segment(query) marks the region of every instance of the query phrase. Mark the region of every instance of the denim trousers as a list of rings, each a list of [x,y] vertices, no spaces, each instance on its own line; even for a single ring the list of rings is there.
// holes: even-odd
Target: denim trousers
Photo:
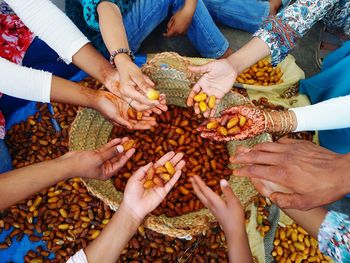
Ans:
[[[4,141],[5,140],[0,139],[0,174],[8,171],[12,169],[12,160],[8,151],[8,149]]]
[[[265,18],[269,15],[270,11],[270,4],[268,0],[203,0],[203,1],[210,13],[214,20],[223,24],[227,26],[241,30],[246,31],[253,33],[259,29],[260,25]],[[282,9],[288,6],[291,0],[282,0]]]
[[[123,17],[123,21],[127,36],[130,48],[135,54],[146,37],[162,22],[182,8],[185,0],[136,0],[131,9]],[[219,58],[225,53],[229,46],[228,41],[216,25],[202,0],[198,0],[197,6],[191,23],[187,32],[187,36],[197,50],[203,57],[214,58]],[[86,22],[84,20],[82,11],[81,0],[66,0],[66,13],[80,29],[84,33],[86,34],[94,46],[106,56],[110,56],[104,45],[100,32],[93,32],[91,28],[87,28]]]

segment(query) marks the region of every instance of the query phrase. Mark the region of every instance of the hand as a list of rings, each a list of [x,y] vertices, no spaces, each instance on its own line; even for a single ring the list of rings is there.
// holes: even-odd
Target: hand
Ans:
[[[350,172],[350,155],[341,155],[330,151],[307,141],[282,138],[278,142],[272,143],[263,143],[256,146],[249,150],[240,151],[236,156],[230,158],[231,163],[246,165],[239,168],[234,171],[234,175],[266,180],[287,188],[290,193],[280,192],[274,192],[268,197],[281,208],[292,208],[302,210],[307,210],[333,202],[341,198],[346,194],[350,192],[349,180]],[[257,186],[260,192],[272,192],[261,184]]]
[[[147,94],[148,90],[154,87],[154,83],[146,75],[142,74],[141,70],[128,58],[123,60],[122,54],[117,56],[115,61],[118,69],[119,70],[120,80],[119,90],[122,98],[133,108],[138,111],[142,111],[151,109],[157,106],[161,106],[159,101],[157,100],[154,101],[147,98]]]
[[[245,227],[245,214],[243,209],[238,198],[234,194],[227,181],[223,179],[219,182],[224,195],[224,199],[223,199],[209,188],[198,176],[193,176],[195,177],[190,178],[193,188],[197,196],[201,201],[212,213],[216,218],[222,227],[224,231],[227,235],[234,234],[235,230],[240,227]]]
[[[174,152],[169,152],[156,162],[155,167],[157,167],[165,164],[166,161],[170,161],[173,165],[175,167],[176,171],[172,178],[162,187],[156,187],[149,189],[145,189],[143,185],[145,180],[145,176],[147,171],[154,163],[150,163],[144,166],[137,170],[133,176],[129,179],[124,192],[124,197],[122,205],[128,207],[128,209],[132,211],[135,216],[142,219],[149,213],[155,209],[163,200],[172,188],[179,178],[181,174],[181,170],[185,164],[182,153],[175,154]]]
[[[132,148],[125,153],[122,144],[129,139],[125,138],[121,139],[117,138],[112,140],[97,150],[79,151],[75,151],[69,152],[58,159],[66,163],[62,167],[62,169],[69,169],[69,173],[71,174],[71,177],[81,177],[94,179],[105,180],[116,174],[125,164],[136,151]]]
[[[187,31],[192,21],[193,13],[194,12],[190,12],[183,8],[184,9],[182,9],[178,11],[172,16],[167,25],[167,32],[163,34],[166,37],[172,37],[185,34]]]
[[[194,96],[202,91],[208,95],[207,101],[211,95],[216,96],[216,106],[220,101],[231,89],[233,85],[238,74],[232,66],[227,59],[221,59],[209,63],[205,65],[197,67],[192,66],[188,68],[194,73],[203,74],[199,81],[194,85],[191,91],[187,100],[187,106],[194,106],[195,113],[199,115],[200,110],[197,102],[194,101]],[[217,106],[212,109],[203,113],[204,117],[214,116]]]
[[[217,118],[212,118],[202,123],[198,128],[203,138],[210,139],[216,141],[222,141],[243,140],[249,138],[254,137],[266,131],[267,125],[266,114],[261,110],[255,107],[241,105],[232,107],[221,112],[221,117]],[[218,133],[216,129],[209,129],[206,127],[207,123],[215,120],[221,124],[227,123],[230,119],[237,115],[241,115],[247,117],[247,122],[245,126],[245,129],[241,129],[239,133],[231,135],[224,136]]]
[[[127,112],[130,107],[125,101],[119,98],[115,95],[109,92],[103,91],[98,91],[96,98],[95,106],[94,108],[100,112],[105,117],[115,125],[125,127],[129,129],[140,130],[148,129],[153,126],[156,125],[156,121],[154,117],[147,116],[143,116],[140,121],[130,119]]]

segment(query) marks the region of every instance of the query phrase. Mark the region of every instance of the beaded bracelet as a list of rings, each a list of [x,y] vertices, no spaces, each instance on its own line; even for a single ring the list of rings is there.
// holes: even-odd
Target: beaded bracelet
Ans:
[[[121,48],[117,50],[112,52],[110,56],[110,60],[109,58],[110,64],[114,67],[116,67],[115,60],[114,62],[115,57],[119,54],[127,54],[133,62],[135,60],[135,56],[134,56],[133,52],[126,48]]]

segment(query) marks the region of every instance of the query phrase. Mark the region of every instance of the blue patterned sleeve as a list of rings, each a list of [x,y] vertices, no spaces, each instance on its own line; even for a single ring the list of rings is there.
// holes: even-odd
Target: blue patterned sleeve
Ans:
[[[325,16],[334,6],[340,0],[317,0],[313,1],[309,0],[297,0],[296,2],[282,11],[275,17],[270,16],[265,19],[260,28],[253,36],[258,37],[264,41],[269,47],[271,51],[272,63],[275,66],[283,60],[294,46],[299,38],[303,37],[308,30],[318,21],[322,20]]]
[[[112,0],[82,0],[82,2],[84,18],[89,27],[90,27],[96,31],[100,31],[99,24],[98,14],[97,11],[97,7],[101,2],[106,1],[114,3],[114,1]]]
[[[321,252],[331,257],[335,262],[340,263],[350,262],[350,220],[349,216],[344,214],[333,211],[329,211],[326,216],[320,227],[318,237],[319,247]]]

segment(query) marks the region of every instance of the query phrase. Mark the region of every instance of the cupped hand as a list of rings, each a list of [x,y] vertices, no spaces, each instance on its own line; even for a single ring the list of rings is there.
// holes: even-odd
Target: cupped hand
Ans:
[[[221,141],[225,142],[235,140],[242,140],[254,137],[262,133],[266,130],[266,122],[267,124],[266,116],[263,111],[255,107],[249,106],[241,105],[232,107],[221,112],[221,117],[217,118],[211,118],[200,125],[197,129],[201,132],[201,136],[204,138],[216,141]],[[210,122],[215,121],[224,126],[232,117],[242,116],[246,117],[247,121],[245,125],[235,134],[225,136],[218,133],[217,129],[208,129],[206,125]]]
[[[154,164],[155,167],[162,166],[168,161],[172,163],[176,171],[172,178],[162,187],[154,187],[150,189],[145,189],[144,185],[146,173],[153,164],[154,163],[150,163],[138,169],[133,176],[129,179],[124,192],[124,196],[123,200],[122,205],[128,207],[128,209],[132,211],[134,215],[141,219],[142,219],[149,213],[155,209],[163,200],[172,188],[179,178],[181,174],[181,170],[185,164],[182,153],[175,154],[174,152],[168,152]]]
[[[199,176],[195,176],[190,179],[194,190],[197,196],[201,201],[211,212],[216,218],[222,227],[226,234],[233,233],[235,229],[244,226],[245,222],[245,213],[242,207],[238,198],[236,197],[228,183],[225,179],[220,180],[220,184],[224,197],[224,199],[214,192],[207,186],[205,184]]]
[[[103,91],[98,91],[98,95],[96,98],[96,103],[95,109],[99,111],[105,117],[115,125],[125,127],[129,129],[140,130],[148,129],[155,125],[156,125],[156,121],[154,117],[144,115],[141,120],[133,120],[129,117],[127,112],[130,107],[127,102],[113,94],[109,92]]]
[[[191,91],[187,100],[187,106],[191,107],[194,106],[195,113],[199,115],[200,111],[198,103],[194,101],[194,98],[198,93],[203,92],[207,94],[207,105],[210,96],[216,96],[216,105],[214,108],[210,109],[203,113],[204,117],[214,116],[217,106],[220,102],[223,97],[230,91],[233,85],[238,74],[226,58],[207,63],[206,65],[196,67],[192,66],[188,68],[194,73],[203,74],[199,80],[193,87]]]
[[[234,174],[238,176],[244,176],[256,179],[268,181],[288,189],[272,193],[265,184],[258,184],[257,187],[260,192],[269,194],[270,199],[282,208],[292,208],[302,210],[307,210],[333,202],[343,197],[345,194],[350,193],[350,184],[348,179],[350,175],[350,155],[343,155],[335,153],[308,141],[283,138],[274,143],[263,143],[256,146],[251,149],[239,149],[238,154],[230,159],[231,163],[244,165],[234,171]]]
[[[121,139],[117,138],[112,140],[100,148],[96,150],[79,151],[75,151],[69,152],[59,158],[65,161],[65,165],[61,169],[69,169],[70,177],[81,177],[94,179],[105,180],[116,174],[126,163],[134,153],[136,151],[133,148],[125,152],[122,144],[129,139],[127,138],[123,138]]]
[[[167,25],[167,32],[163,34],[166,37],[172,37],[185,34],[187,31],[192,21],[193,14],[185,9],[181,9],[172,16]]]

